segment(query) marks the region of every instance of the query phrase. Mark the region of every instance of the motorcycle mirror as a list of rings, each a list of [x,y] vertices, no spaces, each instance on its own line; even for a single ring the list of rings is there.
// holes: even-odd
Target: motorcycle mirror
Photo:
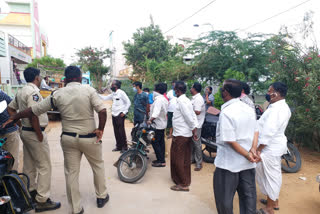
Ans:
[[[4,196],[0,197],[0,205],[2,205],[10,201],[11,199],[11,197],[9,196]]]
[[[7,102],[4,100],[0,102],[0,113],[3,113],[7,108]]]

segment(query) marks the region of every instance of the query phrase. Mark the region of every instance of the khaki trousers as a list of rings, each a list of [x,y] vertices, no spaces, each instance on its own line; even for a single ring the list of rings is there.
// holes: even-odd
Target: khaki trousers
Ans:
[[[102,146],[100,143],[96,143],[96,138],[81,138],[64,135],[62,135],[61,140],[61,146],[63,151],[64,157],[64,167],[66,182],[66,186],[68,201],[73,213],[77,213],[81,211],[82,207],[81,202],[81,197],[79,189],[79,181],[80,165],[82,154],[84,154],[90,165],[92,169],[93,173],[95,190],[97,198],[105,198],[107,195],[107,189],[106,184],[104,162],[102,152]]]
[[[16,131],[2,135],[0,135],[0,138],[7,138],[6,142],[3,147],[3,149],[11,153],[14,158],[14,164],[12,170],[18,170],[19,156],[19,147],[20,139],[19,132],[18,130]]]
[[[50,151],[47,139],[45,132],[43,132],[43,141],[39,142],[35,132],[29,131],[25,131],[21,130],[21,138],[23,142],[23,150],[24,154],[23,159],[24,162],[23,167],[23,172],[29,176],[30,180],[30,191],[36,190],[37,192],[36,200],[41,203],[46,202],[50,195],[51,179],[51,168]]]

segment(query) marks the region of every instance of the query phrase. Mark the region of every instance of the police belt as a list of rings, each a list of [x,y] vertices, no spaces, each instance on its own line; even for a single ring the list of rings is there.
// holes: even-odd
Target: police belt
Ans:
[[[35,130],[31,127],[22,127],[22,130],[25,131],[31,131],[35,132]],[[41,131],[44,131],[45,129],[45,127],[40,127]]]
[[[75,137],[78,135],[78,137],[81,138],[92,138],[96,137],[96,134],[95,133],[91,133],[86,135],[79,135],[77,133],[67,132],[62,132],[62,135],[65,135]]]

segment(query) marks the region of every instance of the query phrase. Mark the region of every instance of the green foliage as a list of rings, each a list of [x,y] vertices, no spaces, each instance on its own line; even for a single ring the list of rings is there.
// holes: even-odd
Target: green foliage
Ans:
[[[89,46],[84,48],[77,51],[76,54],[79,58],[78,62],[77,64],[81,65],[83,70],[89,70],[96,87],[100,90],[101,90],[103,84],[102,79],[103,75],[107,75],[109,72],[109,67],[105,66],[104,64],[104,60],[108,58],[110,58],[110,53],[111,53],[109,49],[105,49],[105,50]]]
[[[265,35],[261,34],[253,35],[243,39],[239,38],[235,32],[217,31],[213,31],[208,35],[200,38],[191,45],[187,53],[195,55],[193,66],[193,75],[199,77],[219,83],[225,79],[225,73],[230,69],[232,71],[237,71],[243,74],[239,78],[249,82],[253,82],[253,88],[257,90],[265,89],[266,87],[263,83],[259,81],[262,76],[267,79],[271,78],[266,65],[268,61],[268,56],[270,52],[270,43],[268,39],[269,35]]]
[[[140,28],[133,34],[132,41],[130,41],[123,43],[125,52],[126,63],[133,66],[133,75],[134,79],[139,80],[143,82],[154,81],[170,81],[174,79],[179,79],[183,80],[189,78],[191,71],[191,67],[185,64],[181,55],[178,54],[183,50],[177,45],[173,46],[165,39],[159,27],[159,26],[151,24],[147,27]]]
[[[58,58],[56,58],[49,56],[45,56],[43,57],[34,59],[33,62],[28,64],[27,67],[32,67],[41,69],[46,71],[46,75],[51,75],[56,73],[63,74],[65,66],[66,66],[63,60]]]
[[[273,49],[270,58],[270,70],[273,74],[275,81],[280,81],[286,83],[288,86],[288,94],[286,99],[293,111],[291,119],[287,129],[287,134],[297,142],[314,148],[318,150],[320,149],[320,100],[320,57],[318,49],[309,49],[309,53],[303,56],[300,55],[301,51],[297,44],[291,45],[289,41],[280,36],[278,37],[274,37],[273,40],[278,40],[277,44],[281,44],[274,49]]]
[[[233,69],[230,69],[226,70],[226,71],[224,75],[224,79],[226,80],[227,79],[234,79],[242,81],[245,81],[246,77],[245,76],[242,72],[231,70]]]

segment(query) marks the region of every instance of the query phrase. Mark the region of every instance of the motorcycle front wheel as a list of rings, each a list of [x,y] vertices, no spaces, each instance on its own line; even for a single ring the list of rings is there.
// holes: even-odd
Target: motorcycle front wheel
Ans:
[[[139,151],[135,150],[128,150],[120,156],[117,167],[118,175],[121,181],[128,183],[132,183],[136,182],[141,179],[144,175],[147,169],[147,160],[146,156],[142,155]]]
[[[299,150],[294,146],[294,144],[288,142],[287,144],[288,150],[287,154],[285,154],[281,157],[282,159],[281,167],[283,171],[290,173],[295,173],[299,171],[301,167],[301,158]]]
[[[202,153],[203,161],[207,163],[214,163],[214,162],[216,155],[216,151],[217,153],[216,149],[211,148],[207,146],[206,146],[202,149]]]

